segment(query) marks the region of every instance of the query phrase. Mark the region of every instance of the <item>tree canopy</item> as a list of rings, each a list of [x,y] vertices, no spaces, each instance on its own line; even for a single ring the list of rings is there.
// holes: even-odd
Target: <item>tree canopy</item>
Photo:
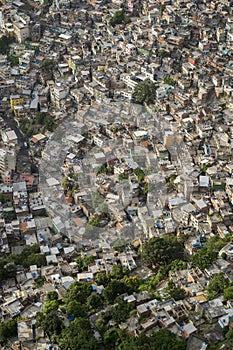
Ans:
[[[43,60],[40,64],[40,68],[44,70],[48,71],[52,70],[55,66],[55,61],[52,59],[47,58]]]
[[[71,322],[67,328],[62,331],[61,337],[59,341],[59,346],[64,350],[81,350],[79,349],[88,350],[97,350],[101,349],[101,347],[97,340],[94,338],[90,323],[86,318],[82,318],[80,317],[75,319]]]
[[[12,42],[13,44],[13,38],[8,37],[4,35],[4,37],[3,35],[0,39],[0,54],[4,54],[8,53],[9,49],[9,46]]]
[[[4,280],[8,278],[11,278],[16,277],[16,271],[17,265],[21,265],[26,268],[27,268],[31,265],[37,265],[38,267],[46,265],[46,259],[44,255],[39,253],[39,248],[38,244],[35,244],[31,246],[25,246],[21,254],[12,254],[8,256],[8,257],[4,259],[0,259],[0,283]]]
[[[57,310],[53,309],[49,309],[47,313],[45,312],[38,312],[36,318],[37,326],[40,326],[48,337],[49,337],[50,341],[56,341],[58,340],[62,330],[64,327],[62,320],[58,314]]]
[[[123,9],[116,11],[110,21],[110,24],[113,28],[114,27],[119,24],[126,24],[130,22],[130,18],[129,17],[125,15],[125,13],[124,9]]]
[[[77,257],[76,261],[79,271],[83,271],[87,270],[89,264],[93,263],[94,262],[96,258],[92,255],[91,256],[87,256],[83,257],[81,255]]]
[[[211,265],[217,257],[218,253],[230,238],[226,236],[224,239],[219,238],[221,237],[214,236],[207,241],[205,247],[204,247],[199,251],[192,256],[192,262],[194,266],[198,267],[202,270],[203,270]]]
[[[0,344],[3,345],[12,337],[17,335],[17,319],[11,319],[6,322],[0,322]]]
[[[172,279],[168,281],[168,287],[166,289],[167,294],[168,292],[169,297],[175,300],[179,300],[183,299],[187,296],[186,292],[183,288],[179,288],[175,287],[175,285]]]
[[[233,286],[231,286],[224,289],[224,299],[227,300],[233,300]]]
[[[134,173],[137,177],[139,182],[140,182],[144,181],[145,177],[145,175],[144,171],[140,168],[135,168],[137,169],[134,169],[133,173],[134,171]]]
[[[176,335],[167,329],[163,329],[155,333],[148,337],[142,332],[137,338],[133,336],[128,334],[123,330],[113,328],[113,329],[106,331],[104,335],[104,343],[108,349],[119,350],[149,350],[153,349],[160,350],[185,350],[186,346],[186,342],[182,340],[177,340]]]
[[[25,118],[20,121],[20,127],[22,131],[26,136],[31,137],[32,135],[40,132],[45,133],[46,131],[50,131],[50,132],[54,131],[55,127],[56,127],[56,123],[53,116],[44,112],[37,112],[35,118],[33,119]]]
[[[135,86],[133,96],[136,102],[140,104],[145,104],[150,105],[148,104],[153,104],[155,100],[155,94],[156,90],[155,83],[149,80],[145,80],[145,81],[139,83]]]
[[[66,293],[64,300],[66,303],[67,304],[71,301],[76,301],[81,303],[85,303],[89,295],[91,295],[92,291],[91,285],[87,283],[77,282],[75,282],[69,287]]]
[[[149,241],[144,243],[142,249],[142,258],[145,263],[149,266],[155,266],[166,265],[170,264],[173,260],[178,259],[183,259],[184,247],[182,242],[178,241],[175,236],[164,236],[162,237],[152,237]]]
[[[208,297],[211,299],[218,297],[219,295],[220,294],[224,292],[224,290],[230,287],[230,280],[227,278],[221,273],[214,275],[213,279],[210,281],[206,289],[208,293]]]

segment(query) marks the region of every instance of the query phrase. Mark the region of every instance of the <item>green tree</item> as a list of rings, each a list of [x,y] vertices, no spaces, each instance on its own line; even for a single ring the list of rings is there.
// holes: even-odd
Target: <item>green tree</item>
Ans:
[[[150,192],[148,191],[151,191],[153,186],[152,183],[148,182],[146,182],[143,188],[143,194],[146,195]]]
[[[233,330],[229,330],[226,334],[226,339],[228,339],[232,344],[233,342]]]
[[[32,265],[37,265],[39,267],[47,265],[46,259],[44,254],[31,254],[25,259],[23,259],[22,264],[26,268]]]
[[[7,54],[10,48],[10,44],[13,43],[13,38],[8,37],[4,35],[0,39],[0,54]]]
[[[60,348],[64,350],[99,350],[101,347],[97,340],[94,338],[90,323],[87,319],[83,318],[76,318],[75,320],[70,323],[68,327],[63,330],[61,336],[59,343]]]
[[[46,71],[48,71],[53,70],[53,69],[55,66],[55,61],[52,59],[47,59],[47,58],[43,60],[40,64],[40,68]]]
[[[170,57],[170,53],[167,51],[163,49],[160,49],[158,53],[158,56],[162,58],[166,57]]]
[[[230,286],[226,288],[224,290],[224,300],[233,300],[233,286]]]
[[[160,267],[157,272],[156,275],[150,277],[145,280],[140,284],[139,289],[140,290],[144,291],[148,291],[150,293],[154,293],[155,290],[159,282],[166,278],[167,276],[167,271],[163,268],[165,267]]]
[[[194,254],[192,258],[192,264],[193,262],[194,266],[199,267],[202,271],[206,268],[210,266],[217,257],[217,253],[213,251],[211,251],[206,247],[204,247],[198,252]]]
[[[3,205],[5,203],[5,199],[4,195],[0,193],[0,201]]]
[[[113,339],[117,339],[115,349],[120,350],[149,350],[153,349],[158,350],[186,350],[186,342],[182,340],[178,340],[175,334],[170,331],[171,330],[166,329],[162,329],[148,337],[142,332],[137,338],[128,334],[123,330],[112,331],[112,333],[106,335],[107,341],[111,342],[110,335],[112,335]]]
[[[17,266],[12,262],[7,263],[4,267],[5,271],[5,278],[14,278],[16,275]]]
[[[130,22],[130,18],[129,17],[125,15],[124,9],[123,9],[116,11],[110,21],[110,25],[114,27],[119,24],[126,24]]]
[[[135,86],[133,96],[136,102],[140,104],[144,104],[144,103],[148,105],[151,104],[153,104],[155,99],[155,94],[156,90],[155,85],[152,81],[148,80],[146,80],[144,81],[139,83]]]
[[[89,283],[81,282],[74,282],[68,289],[65,295],[64,300],[67,305],[71,301],[76,301],[81,303],[85,303],[89,295],[91,295],[92,291],[92,288],[90,284]]]
[[[166,181],[167,185],[169,186],[173,185],[175,180],[177,177],[177,175],[175,174],[171,174]]]
[[[0,259],[0,282],[4,281],[7,277],[8,278],[6,271],[6,268],[5,268],[8,262],[8,261],[4,259]]]
[[[130,176],[126,173],[122,173],[118,174],[118,180],[121,181],[128,179],[128,176]]]
[[[36,280],[35,288],[37,289],[38,288],[42,287],[44,284],[46,280],[45,276],[39,276]]]
[[[17,336],[17,319],[11,319],[5,322],[0,322],[0,343],[2,346],[5,345],[10,338],[13,337]]]
[[[165,76],[164,79],[164,83],[170,85],[170,86],[174,86],[176,82],[177,81],[173,80],[170,76]]]
[[[62,185],[62,187],[65,193],[70,189],[71,189],[71,184],[69,179],[65,176],[64,176],[61,183]]]
[[[223,251],[221,255],[222,259],[227,260],[227,254],[224,252]]]
[[[139,182],[140,182],[144,181],[145,177],[144,171],[142,169],[138,168],[137,168],[133,170],[134,173],[137,177]]]
[[[179,300],[184,299],[187,295],[186,291],[184,289],[175,287],[173,280],[169,280],[168,287],[166,288],[166,292],[169,294],[170,298],[174,299],[175,300]]]
[[[99,285],[103,285],[104,287],[108,284],[110,276],[110,275],[105,274],[107,273],[99,272],[101,273],[97,273],[95,276],[95,282]]]
[[[72,196],[74,196],[75,191],[78,191],[79,190],[79,186],[77,183],[73,185],[71,191]]]
[[[2,214],[4,218],[6,221],[6,222],[10,223],[12,220],[16,219],[16,217],[14,209],[12,207],[12,210],[4,210],[3,208],[3,212]]]
[[[115,264],[117,265],[113,265],[112,270],[110,275],[112,279],[122,279],[124,276],[129,274],[129,270],[125,268],[120,264]]]
[[[120,300],[116,306],[112,308],[112,317],[114,321],[118,324],[122,323],[120,322],[125,322],[127,318],[129,318],[130,311],[132,310],[131,304],[126,301],[122,300]]]
[[[37,244],[35,244],[31,246],[26,246],[23,250],[21,254],[11,254],[9,257],[9,259],[15,263],[16,265],[20,265],[24,259],[27,259],[30,255],[39,253],[40,251],[39,245]]]
[[[75,317],[79,317],[86,318],[87,316],[85,305],[81,303],[74,300],[75,301],[70,301],[67,305],[66,311],[69,316],[72,315]]]
[[[46,315],[47,315],[53,312],[53,311],[57,311],[59,306],[59,304],[57,300],[48,300],[50,301],[46,301],[45,305],[44,303],[43,313]]]
[[[101,314],[98,318],[96,322],[96,327],[98,330],[102,335],[107,331],[108,327],[108,323],[112,318],[111,309],[109,309],[105,312],[101,313]]]
[[[97,171],[97,175],[102,174],[106,174],[108,169],[107,168],[107,164],[106,163],[102,165],[101,165]]]
[[[53,291],[49,291],[46,296],[46,301],[49,301],[58,300],[58,294],[55,290]]]
[[[145,263],[149,266],[153,266],[166,265],[170,264],[173,260],[178,259],[183,259],[184,248],[182,243],[178,241],[175,236],[164,236],[162,237],[152,237],[149,241],[144,243],[142,249],[142,258]]]
[[[40,249],[38,244],[34,244],[30,246],[26,246],[23,250],[21,254],[21,255],[26,256],[28,256],[32,254],[36,254],[39,253]]]
[[[192,256],[192,262],[195,267],[199,267],[202,271],[206,268],[210,266],[218,256],[218,253],[231,238],[226,236],[223,240],[218,236],[214,236],[208,240],[204,248],[203,248]]]
[[[206,163],[202,164],[202,165],[200,169],[201,174],[204,175],[205,175],[208,168],[211,167],[211,164],[207,163]]]
[[[96,294],[91,294],[87,299],[87,306],[89,309],[90,310],[97,310],[103,306],[103,299],[100,295]]]
[[[115,347],[117,343],[119,336],[118,332],[119,332],[117,328],[116,329],[115,327],[108,330],[104,333],[104,345],[106,349],[114,349],[117,347]]]
[[[108,303],[113,303],[117,296],[119,296],[128,291],[128,289],[126,285],[123,281],[113,280],[111,280],[105,288],[103,294]]]
[[[186,342],[177,339],[175,334],[170,331],[171,330],[166,329],[162,329],[154,334],[151,338],[151,342],[150,342],[153,349],[160,350],[185,350],[186,348]]]
[[[36,115],[35,120],[37,124],[39,124],[43,125],[44,123],[44,121],[46,117],[46,113],[44,112],[37,112]]]
[[[127,287],[129,295],[130,294],[134,292],[137,292],[139,288],[140,284],[140,282],[138,276],[129,276],[125,275],[122,279],[121,281],[124,282]]]
[[[43,312],[38,312],[36,316],[36,322],[37,326],[41,327],[47,336],[49,337],[50,341],[55,341],[57,342],[61,333],[61,332],[64,327],[64,325],[56,310],[50,310],[52,311],[47,313]]]
[[[88,224],[91,226],[97,226],[98,227],[100,223],[100,217],[96,215],[95,215],[89,220]]]
[[[206,289],[208,294],[209,299],[213,299],[217,297],[218,295],[223,293],[225,289],[229,287],[230,286],[230,282],[229,279],[224,277],[223,273],[219,273],[219,274],[214,275],[213,279],[210,281]]]
[[[11,66],[15,66],[19,64],[19,59],[16,55],[15,57],[12,53],[9,53],[7,59],[8,57],[9,63],[10,61]]]
[[[96,257],[92,256],[93,255],[89,256],[83,257],[80,255],[76,260],[77,268],[78,266],[79,271],[83,271],[87,270],[87,269],[90,264],[95,262]]]
[[[103,196],[97,191],[92,193],[92,205],[95,210],[98,211],[102,213],[106,213],[108,210],[107,203],[106,205],[105,200]]]
[[[124,10],[122,9],[123,10],[116,11],[113,16],[111,20],[110,19],[110,23],[113,27],[114,26],[118,24],[122,24],[124,20]]]
[[[188,268],[187,267],[187,263],[179,259],[175,259],[177,260],[172,261],[170,265],[169,266],[169,270],[173,272],[184,269]]]

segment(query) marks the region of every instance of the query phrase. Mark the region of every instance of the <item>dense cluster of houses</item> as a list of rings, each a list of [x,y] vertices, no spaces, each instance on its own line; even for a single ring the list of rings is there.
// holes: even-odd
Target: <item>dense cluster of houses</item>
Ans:
[[[95,275],[99,272],[109,273],[116,262],[137,273],[137,256],[133,250],[125,249],[115,257],[116,247],[125,247],[132,243],[138,247],[145,240],[167,234],[185,234],[185,250],[189,258],[202,249],[208,239],[216,235],[223,238],[233,233],[233,167],[232,160],[233,138],[232,104],[233,88],[232,80],[233,72],[232,53],[233,31],[232,1],[140,0],[124,0],[124,12],[128,19],[126,23],[111,26],[111,20],[123,4],[118,0],[109,2],[96,0],[82,1],[56,0],[49,5],[41,1],[2,0],[0,11],[0,38],[12,38],[8,54],[0,55],[0,94],[1,132],[0,171],[2,182],[0,186],[1,203],[0,212],[0,246],[2,259],[12,253],[20,254],[25,246],[39,245],[40,253],[45,256],[46,266],[32,265],[28,268],[18,268],[16,278],[4,281],[1,286],[1,313],[3,322],[19,315],[26,319],[18,323],[18,339],[24,343],[33,341],[33,326],[36,313],[41,310],[47,292],[56,289],[61,299],[73,281],[84,281],[92,284],[94,293],[102,293],[104,287],[95,284]],[[187,293],[187,299],[178,301],[165,301],[151,300],[146,292],[125,296],[125,300],[135,306],[138,314],[120,326],[136,335],[143,331],[148,334],[157,329],[168,328],[178,335],[189,339],[187,349],[203,350],[214,335],[207,332],[205,338],[197,338],[199,326],[208,323],[231,328],[233,312],[231,302],[225,305],[220,298],[209,301],[205,293],[206,287],[214,275],[221,272],[231,280],[232,276],[233,244],[229,243],[221,249],[215,263],[203,271],[189,267],[171,274],[176,287],[183,288]],[[7,121],[13,118],[19,127],[25,120],[33,124],[38,112],[49,113],[59,125],[53,136],[46,129],[32,136],[29,141],[29,152],[40,164],[40,184],[37,175],[29,171],[20,171],[17,162],[22,146],[14,130]],[[144,107],[134,104],[134,87],[148,80],[155,84],[156,91],[153,103]],[[93,255],[97,259],[83,272],[78,271],[74,261],[81,254]],[[64,178],[71,187],[64,192]],[[42,278],[44,283],[39,287],[38,281]],[[146,268],[143,277],[149,277]],[[47,349],[46,344],[40,344],[41,348]],[[157,287],[163,289],[163,283]]]

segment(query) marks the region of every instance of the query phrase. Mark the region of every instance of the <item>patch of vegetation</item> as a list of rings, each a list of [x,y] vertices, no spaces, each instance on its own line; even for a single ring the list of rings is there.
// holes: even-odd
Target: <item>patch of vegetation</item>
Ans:
[[[227,278],[221,273],[214,275],[213,279],[210,281],[206,289],[208,294],[208,298],[211,299],[213,299],[217,297],[230,287],[230,280]],[[225,292],[226,294],[228,293],[226,292]]]
[[[61,182],[61,184],[63,188],[65,194],[70,194],[74,199],[74,193],[79,189],[78,180],[78,174],[72,173],[70,173],[66,176],[64,176]]]
[[[17,319],[10,319],[9,321],[5,322],[0,322],[0,343],[2,346],[5,345],[10,338],[13,337],[17,336]]]
[[[173,260],[178,259],[182,260],[184,253],[184,247],[182,243],[174,236],[164,236],[162,237],[152,237],[149,241],[144,243],[142,249],[142,258],[145,263],[150,267],[154,266],[155,267],[166,266],[170,264]]]
[[[7,54],[9,52],[10,48],[10,43],[11,45],[14,41],[14,39],[6,36],[2,36],[0,39],[0,54]]]
[[[54,117],[49,114],[42,112],[37,112],[35,118],[36,119],[30,119],[26,118],[21,120],[20,123],[20,128],[24,134],[28,137],[30,137],[35,134],[40,133],[44,133],[47,131],[53,132],[56,126],[56,122],[54,121]]]
[[[176,83],[176,81],[169,76],[165,76],[164,79],[164,83],[170,85],[170,86],[174,86]]]
[[[153,187],[152,183],[148,182],[146,182],[143,188],[143,194],[146,195],[147,195],[152,188]]]
[[[113,27],[114,27],[119,24],[126,24],[130,23],[130,18],[127,16],[126,15],[124,9],[122,9],[117,11],[116,11],[110,21],[110,25]]]
[[[170,57],[170,53],[167,51],[163,49],[160,49],[158,53],[158,56],[162,58],[166,57]]]
[[[207,241],[205,247],[204,247],[198,252],[193,255],[191,260],[194,266],[199,267],[202,271],[206,268],[208,267],[214,262],[218,255],[218,252],[223,248],[225,244],[231,240],[231,236],[227,236],[223,239],[222,239],[218,236],[214,236]]]
[[[102,195],[97,191],[92,193],[92,205],[95,210],[96,211],[104,215],[108,213],[108,207],[105,201],[105,199],[103,195]]]
[[[136,103],[143,104],[148,104],[146,105],[154,104],[155,99],[155,95],[156,89],[155,85],[152,81],[148,80],[144,80],[146,81],[141,82],[136,85],[134,89],[133,98],[134,98]]]
[[[133,170],[134,174],[137,176],[138,182],[143,182],[145,178],[145,174],[143,170],[141,168],[137,168]]]
[[[175,174],[171,174],[168,178],[167,180],[166,178],[166,186],[171,190],[175,190],[176,188],[175,179],[176,181],[177,175]]]
[[[8,58],[9,63],[10,61],[11,66],[15,66],[19,64],[19,58],[11,53],[9,53],[7,58]]]
[[[95,257],[91,255],[92,256],[88,256],[82,257],[81,255],[76,259],[76,263],[79,271],[86,271],[88,267],[88,265],[94,262],[96,258]]]
[[[200,171],[202,175],[205,175],[208,168],[212,166],[210,165],[212,164],[207,163],[203,164],[200,168]]]
[[[92,226],[97,226],[98,227],[100,223],[100,217],[98,216],[94,216],[89,220],[88,224]]]
[[[106,174],[110,175],[114,174],[114,168],[115,167],[111,166],[108,167],[106,163],[102,165],[97,171],[97,175],[102,174]]]
[[[168,293],[169,297],[175,300],[183,300],[187,295],[186,291],[182,288],[179,288],[175,287],[175,285],[172,279],[170,279],[168,283],[167,289],[166,287],[165,290]]]
[[[55,61],[52,59],[44,59],[40,64],[40,68],[45,71],[49,71],[53,70],[53,69],[55,66]]]
[[[45,276],[40,276],[36,279],[35,283],[36,281],[35,288],[39,288],[43,286],[46,280]]]
[[[127,180],[129,176],[129,174],[124,172],[125,173],[120,173],[118,176],[118,180],[120,181]]]

